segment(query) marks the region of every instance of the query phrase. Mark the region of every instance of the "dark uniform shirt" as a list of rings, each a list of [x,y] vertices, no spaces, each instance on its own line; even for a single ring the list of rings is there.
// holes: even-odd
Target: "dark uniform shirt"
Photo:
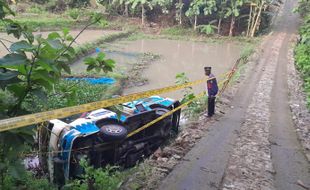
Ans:
[[[211,75],[210,73],[209,78],[214,78],[212,79],[207,81],[207,88],[208,96],[216,96],[218,92],[218,88],[217,81],[214,75],[212,73]]]

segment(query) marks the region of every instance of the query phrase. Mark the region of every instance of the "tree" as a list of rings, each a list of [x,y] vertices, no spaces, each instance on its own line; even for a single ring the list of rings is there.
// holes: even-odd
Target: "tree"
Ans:
[[[258,30],[260,26],[262,15],[263,12],[270,6],[276,6],[275,2],[267,0],[251,0],[248,4],[250,7],[249,17],[248,21],[248,25],[247,29],[246,36],[250,37],[254,37],[255,34]]]
[[[227,0],[218,0],[217,3],[217,15],[218,21],[217,32],[219,35],[221,31],[222,21],[224,19],[228,17],[226,17],[227,7]]]
[[[131,6],[134,10],[137,6],[141,6],[141,23],[143,27],[145,24],[145,17],[146,9],[147,7],[151,9],[153,9],[153,5],[151,0],[129,0],[129,3],[133,5]]]
[[[184,5],[183,0],[179,0],[178,3],[175,3],[176,11],[176,19],[179,23],[179,25],[182,25],[182,21],[183,7]]]
[[[0,0],[0,20],[6,28],[6,33],[15,37],[19,40],[11,44],[8,48],[0,38],[0,43],[7,49],[7,53],[4,57],[0,58],[0,113],[1,119],[24,114],[30,112],[22,105],[28,97],[36,96],[41,99],[46,98],[46,92],[52,90],[53,86],[58,83],[63,72],[70,73],[70,68],[67,63],[75,56],[75,51],[71,46],[83,31],[93,24],[97,23],[101,18],[99,14],[94,14],[89,21],[89,24],[85,26],[79,34],[74,38],[70,35],[68,29],[64,29],[62,33],[54,32],[50,33],[46,39],[39,35],[34,36],[31,30],[26,26],[17,23],[13,20],[6,17],[8,15],[13,16],[15,15],[4,0]],[[8,131],[0,133],[0,190],[8,178],[20,181],[25,172],[21,160],[23,152],[30,149],[30,146],[33,142],[33,138],[35,129],[33,125],[31,127]],[[110,60],[106,60],[102,54],[98,54],[97,59],[86,60],[89,69],[102,70],[107,72],[112,70],[114,66],[114,62]],[[13,189],[18,187],[11,186]]]
[[[123,6],[124,6],[124,11],[123,16],[124,14],[127,18],[129,15],[129,11],[128,6],[130,2],[128,1],[130,0],[113,0],[113,2],[111,3],[116,4]]]
[[[194,30],[198,29],[197,28],[197,21],[198,17],[201,13],[201,9],[203,9],[206,5],[206,0],[193,0],[190,5],[189,9],[185,13],[187,17],[194,17]]]
[[[229,36],[233,36],[233,33],[235,25],[235,21],[236,17],[238,17],[240,14],[240,10],[243,4],[244,4],[244,0],[230,0],[229,2],[228,0],[228,5],[226,15],[224,16],[229,17],[230,15],[231,19],[230,24]]]

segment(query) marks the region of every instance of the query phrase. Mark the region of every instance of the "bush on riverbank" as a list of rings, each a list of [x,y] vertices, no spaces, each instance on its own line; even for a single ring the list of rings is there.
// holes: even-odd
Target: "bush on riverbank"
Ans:
[[[298,9],[298,11],[301,15],[303,18],[303,23],[299,30],[300,36],[300,40],[295,49],[295,60],[297,68],[300,72],[304,80],[304,88],[306,93],[307,99],[307,104],[309,109],[310,107],[310,1],[305,0],[301,0]]]

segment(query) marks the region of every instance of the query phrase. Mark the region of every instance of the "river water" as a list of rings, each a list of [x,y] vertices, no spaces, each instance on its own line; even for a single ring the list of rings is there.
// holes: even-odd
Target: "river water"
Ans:
[[[80,45],[87,42],[91,42],[103,36],[118,32],[120,31],[106,30],[96,30],[88,29],[90,30],[85,30],[79,37],[76,41],[73,46],[75,46]],[[8,41],[15,42],[16,41],[18,41],[12,35],[8,35],[5,33],[1,33],[0,31],[0,39],[6,39],[3,41],[9,48],[11,43],[9,42]],[[8,53],[4,46],[1,43],[0,46],[0,58]],[[34,32],[34,35],[41,34],[42,34],[43,37],[47,37],[49,33],[50,33],[54,31],[50,31],[46,32]],[[70,31],[70,34],[74,37],[81,31],[79,30],[74,30]],[[5,40],[9,40],[7,41],[5,41]]]
[[[124,89],[124,94],[128,94],[138,92],[159,88],[175,84],[175,78],[176,74],[184,72],[191,81],[199,79],[204,76],[203,66],[212,66],[212,72],[217,76],[228,71],[239,57],[242,46],[238,43],[231,42],[213,43],[198,42],[179,40],[155,39],[143,39],[139,40],[131,41],[122,40],[112,43],[105,44],[106,48],[102,48],[102,51],[106,53],[108,58],[115,59],[117,66],[117,70],[122,73],[126,74],[133,64],[139,61],[141,53],[152,53],[162,56],[159,60],[154,61],[141,73],[142,77],[148,79],[148,83],[145,85]],[[93,30],[85,30],[74,45],[76,46],[84,43],[93,41],[105,35],[118,32],[119,31]],[[86,68],[81,59],[71,66],[73,73],[78,73],[85,72]],[[181,98],[182,94],[179,92],[173,92],[175,93],[164,94],[164,96],[169,96],[175,98]],[[12,41],[15,39],[3,33],[0,33],[0,38]],[[195,93],[201,92],[205,88],[204,85],[200,85],[194,88]],[[4,47],[0,46],[0,57],[7,53]],[[75,30],[70,32],[73,37],[77,35],[79,31]],[[49,32],[38,32],[34,34],[41,34],[46,37]],[[10,45],[7,41],[6,45]]]
[[[218,76],[228,71],[239,57],[242,48],[240,44],[231,42],[217,43],[208,43],[177,40],[157,39],[141,39],[143,40],[129,41],[123,41],[111,44],[111,47],[102,50],[107,54],[107,57],[114,59],[121,69],[128,67],[134,62],[138,61],[138,54],[150,52],[162,56],[159,60],[152,62],[147,69],[141,73],[142,77],[148,79],[148,84],[140,86],[124,89],[124,94],[128,94],[138,92],[159,88],[175,84],[175,76],[179,73],[184,72],[190,81],[200,79],[204,76],[204,66],[211,66],[214,74]],[[76,72],[85,70],[86,67],[80,61],[72,66],[72,70]],[[183,93],[177,92],[172,93],[164,94],[164,96],[168,96],[174,98],[181,98]],[[201,92],[205,88],[204,85],[199,85],[193,89],[195,93]],[[126,73],[126,68],[121,70]]]

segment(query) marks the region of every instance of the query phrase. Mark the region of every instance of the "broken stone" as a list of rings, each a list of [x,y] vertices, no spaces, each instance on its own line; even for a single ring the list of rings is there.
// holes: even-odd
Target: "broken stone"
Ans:
[[[177,160],[181,159],[181,156],[177,155],[176,153],[174,156],[173,154],[173,158],[177,159]]]

